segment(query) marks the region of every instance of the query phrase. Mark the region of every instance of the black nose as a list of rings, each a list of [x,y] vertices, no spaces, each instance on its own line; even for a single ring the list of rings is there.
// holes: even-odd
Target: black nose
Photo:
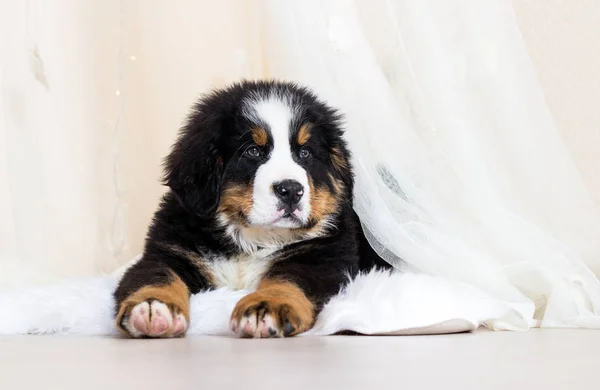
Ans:
[[[274,191],[277,197],[283,202],[291,207],[298,204],[304,193],[304,189],[302,185],[298,182],[293,180],[284,180],[273,185]]]

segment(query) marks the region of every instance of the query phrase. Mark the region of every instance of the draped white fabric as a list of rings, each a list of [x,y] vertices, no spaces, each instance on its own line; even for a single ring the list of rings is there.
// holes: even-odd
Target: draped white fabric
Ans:
[[[468,283],[514,309],[510,315],[489,323],[493,329],[526,329],[532,326],[600,327],[600,283],[592,271],[600,271],[600,212],[589,196],[553,124],[507,0],[331,0],[273,1],[255,2],[183,2],[176,7],[161,1],[151,11],[137,2],[107,2],[94,7],[64,2],[40,11],[38,2],[10,6],[2,16],[15,15],[8,23],[16,26],[20,15],[30,21],[28,29],[13,34],[2,49],[2,134],[0,148],[1,209],[0,270],[20,263],[44,275],[53,270],[61,276],[79,274],[65,269],[79,266],[81,273],[113,268],[136,248],[160,191],[153,185],[159,174],[158,164],[195,94],[243,76],[293,79],[307,85],[346,114],[347,135],[354,152],[357,182],[355,206],[378,252],[400,269],[428,273]],[[86,23],[94,20],[99,31],[86,32]],[[46,25],[45,34],[36,36],[35,26]],[[127,190],[117,183],[126,178]],[[72,15],[87,16],[80,23]],[[99,28],[107,20],[112,29]]]

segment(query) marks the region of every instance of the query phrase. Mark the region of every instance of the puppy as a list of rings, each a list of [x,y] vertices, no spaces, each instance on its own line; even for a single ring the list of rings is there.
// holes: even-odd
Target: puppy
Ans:
[[[244,81],[204,96],[194,107],[166,161],[164,182],[170,189],[164,196],[149,229],[142,259],[127,270],[114,294],[117,327],[130,337],[175,337],[184,335],[189,323],[189,294],[226,286],[236,289],[246,288],[255,291],[240,300],[231,315],[230,328],[241,337],[263,338],[292,336],[310,329],[323,305],[343,287],[358,271],[375,267],[390,267],[370,248],[352,206],[353,176],[349,152],[343,137],[340,114],[320,100],[308,89],[291,83],[276,81]]]

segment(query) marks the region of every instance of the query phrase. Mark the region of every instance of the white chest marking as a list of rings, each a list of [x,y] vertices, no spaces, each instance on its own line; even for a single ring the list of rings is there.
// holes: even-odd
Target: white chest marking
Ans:
[[[237,290],[240,289],[246,289],[255,290],[258,286],[262,278],[269,268],[272,263],[271,255],[275,250],[265,249],[249,254],[241,254],[231,258],[225,258],[217,257],[209,260],[208,262],[217,288],[226,287]]]

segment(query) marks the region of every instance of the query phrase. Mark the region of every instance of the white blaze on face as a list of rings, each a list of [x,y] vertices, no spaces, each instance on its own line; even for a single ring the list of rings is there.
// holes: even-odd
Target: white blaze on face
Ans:
[[[296,228],[300,226],[299,222],[289,219],[280,219],[283,212],[280,206],[280,202],[273,190],[273,184],[286,180],[295,180],[304,187],[304,193],[298,205],[299,209],[295,214],[303,223],[307,223],[310,212],[310,190],[306,171],[293,159],[290,142],[293,142],[291,135],[292,131],[291,124],[295,114],[293,105],[286,100],[271,95],[269,98],[249,100],[246,112],[250,119],[266,125],[271,135],[273,144],[268,160],[259,167],[254,178],[253,203],[248,219],[251,224],[283,228]]]

